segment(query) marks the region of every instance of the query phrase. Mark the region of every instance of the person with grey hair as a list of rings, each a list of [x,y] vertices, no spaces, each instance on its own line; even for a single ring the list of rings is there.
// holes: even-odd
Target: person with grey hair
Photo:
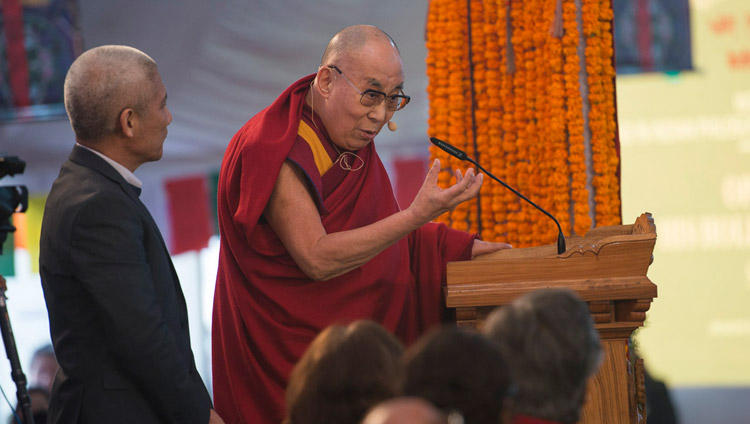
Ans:
[[[510,367],[512,378],[518,389],[513,399],[513,424],[539,423],[552,423],[571,424],[579,421],[589,379],[595,374],[602,360],[602,350],[598,334],[595,328],[587,306],[578,295],[568,289],[545,289],[529,293],[492,312],[481,329],[487,336],[498,343]]]
[[[172,116],[166,104],[167,94],[154,60],[135,48],[123,46],[102,46],[86,51],[70,66],[64,85],[65,106],[77,141],[52,187],[45,206],[40,242],[40,272],[50,323],[50,331],[59,368],[54,379],[49,408],[49,423],[223,423],[213,410],[210,396],[196,368],[190,344],[186,306],[178,278],[159,230],[139,197],[142,184],[133,172],[142,164],[161,159],[163,145]]]

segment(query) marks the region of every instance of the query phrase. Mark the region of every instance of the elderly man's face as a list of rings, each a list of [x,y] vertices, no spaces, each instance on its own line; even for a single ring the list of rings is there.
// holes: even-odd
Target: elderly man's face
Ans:
[[[166,89],[158,74],[152,82],[152,89],[150,92],[148,102],[144,110],[138,115],[139,123],[139,131],[136,143],[132,147],[135,153],[143,163],[160,160],[163,153],[163,144],[167,134],[167,126],[172,122],[172,116],[167,106],[167,96]]]
[[[384,102],[372,107],[362,105],[360,101],[361,95],[335,70],[331,68],[332,76],[331,90],[328,109],[330,113],[326,122],[326,129],[335,144],[345,149],[356,151],[370,143],[395,112],[387,110]],[[362,92],[371,89],[383,92],[387,95],[399,94],[403,86],[403,73],[401,60],[395,48],[381,40],[368,42],[355,58],[341,63],[332,63]]]

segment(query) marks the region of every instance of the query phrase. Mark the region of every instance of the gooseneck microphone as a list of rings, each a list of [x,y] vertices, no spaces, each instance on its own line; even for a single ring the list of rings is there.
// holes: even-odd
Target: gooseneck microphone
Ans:
[[[485,169],[478,163],[461,150],[453,146],[446,142],[431,136],[430,141],[435,145],[446,152],[460,160],[464,161],[468,161],[473,164],[479,169],[496,181],[533,206],[553,220],[557,226],[559,231],[557,245],[558,254],[563,254],[566,250],[565,238],[561,227],[557,219],[548,212],[533,202]]]

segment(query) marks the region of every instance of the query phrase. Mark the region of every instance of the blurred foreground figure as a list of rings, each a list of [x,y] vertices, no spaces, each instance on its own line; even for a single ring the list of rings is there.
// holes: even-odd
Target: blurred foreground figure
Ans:
[[[602,351],[598,335],[586,304],[572,290],[546,289],[529,293],[508,304],[493,311],[484,323],[483,330],[490,338],[498,342],[511,371],[512,378],[518,389],[513,402],[513,424],[540,423],[572,424],[579,421],[589,379],[595,374],[602,360]]]
[[[397,339],[380,325],[371,321],[357,321],[347,326],[335,325],[327,328],[316,337],[293,370],[286,393],[287,415],[284,424],[346,424],[359,422],[371,407],[396,395],[401,375],[401,356],[404,349]]]
[[[405,374],[403,386],[404,395],[424,398],[445,413],[452,424],[454,417],[462,417],[458,420],[466,424],[499,424],[504,416],[504,407],[511,385],[510,374],[508,367],[498,346],[476,331],[455,327],[444,327],[428,333],[410,348],[405,355]]]
[[[449,424],[444,415],[434,406],[423,399],[414,397],[399,397],[380,403],[367,414],[361,424]]]

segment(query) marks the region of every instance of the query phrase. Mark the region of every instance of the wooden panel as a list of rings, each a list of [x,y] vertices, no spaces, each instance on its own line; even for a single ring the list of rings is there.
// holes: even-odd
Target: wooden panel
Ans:
[[[597,374],[590,380],[587,391],[587,398],[583,409],[580,423],[587,424],[599,424],[603,423],[614,424],[624,424],[631,423],[630,402],[628,398],[628,379],[633,377],[628,372],[627,353],[627,341],[602,341],[604,360]]]
[[[449,281],[445,291],[446,306],[453,307],[503,305],[528,292],[545,288],[565,288],[575,291],[585,301],[628,299],[649,299],[657,296],[656,286],[646,277],[630,277],[632,278],[608,279],[555,280],[485,283],[474,283],[454,284]]]
[[[612,278],[642,276],[646,276],[656,238],[636,240],[631,239],[626,242],[622,240],[614,241],[610,237],[608,244],[596,246],[588,245],[569,248],[564,255],[551,258],[530,258],[486,261],[482,260],[452,262],[447,265],[447,277],[452,285],[528,281],[546,281],[552,278],[562,280]]]

